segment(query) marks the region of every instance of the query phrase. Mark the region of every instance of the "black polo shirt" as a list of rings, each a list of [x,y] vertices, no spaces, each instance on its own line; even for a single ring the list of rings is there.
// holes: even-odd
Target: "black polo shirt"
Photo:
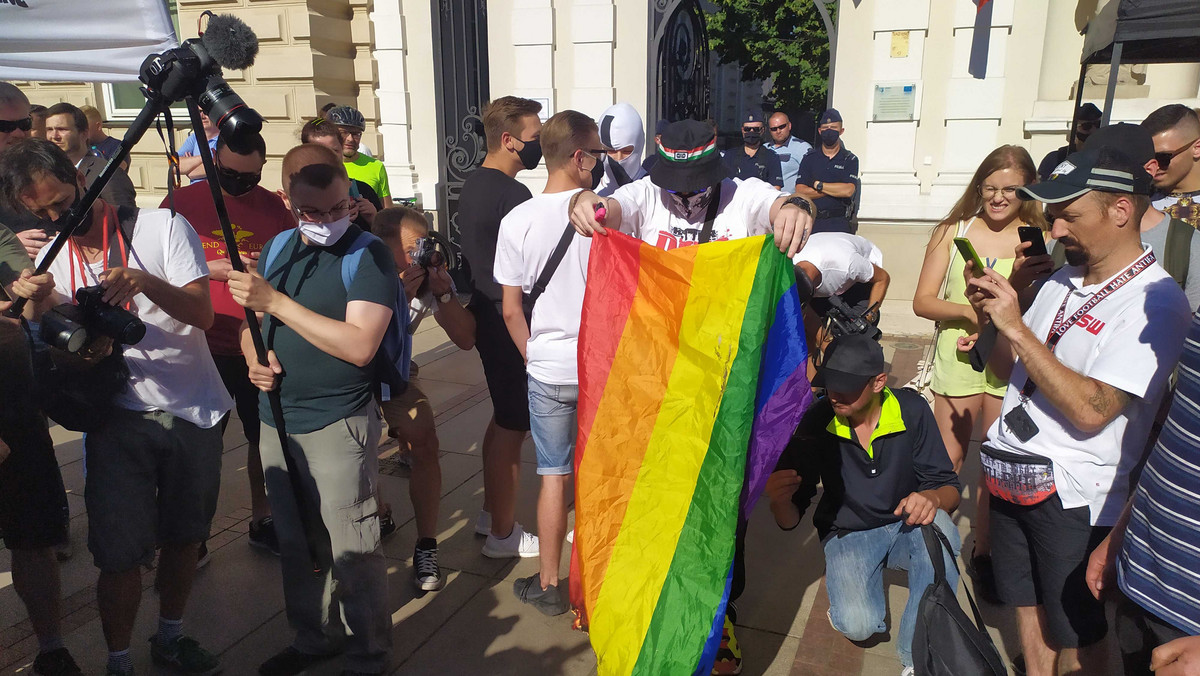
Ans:
[[[843,144],[833,157],[826,156],[823,148],[819,146],[807,154],[801,160],[796,184],[814,187],[815,182],[830,183],[853,183],[856,187],[855,196],[848,198],[840,198],[824,195],[813,201],[819,213],[814,220],[813,232],[841,232],[854,234],[850,223],[851,209],[858,196],[859,180],[859,160]]]
[[[757,178],[777,188],[782,188],[783,184],[782,166],[779,157],[775,152],[764,145],[760,145],[753,155],[747,155],[744,150],[744,146],[731,149],[725,153],[724,159],[733,177],[742,179]]]
[[[961,492],[961,485],[951,463],[929,404],[916,392],[908,389],[893,390],[884,388],[882,413],[868,450],[863,448],[844,419],[837,418],[827,397],[817,401],[803,417],[794,436],[780,459],[776,469],[795,469],[803,481],[792,499],[803,515],[821,483],[824,492],[812,517],[821,540],[840,531],[868,530],[902,520],[892,513],[901,500],[914,492],[953,486]]]

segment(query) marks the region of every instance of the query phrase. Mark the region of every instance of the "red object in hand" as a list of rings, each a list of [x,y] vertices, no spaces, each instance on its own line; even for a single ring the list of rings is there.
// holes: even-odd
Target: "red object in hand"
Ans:
[[[595,218],[599,221],[604,222],[606,214],[606,209],[602,206],[596,208],[595,213]]]

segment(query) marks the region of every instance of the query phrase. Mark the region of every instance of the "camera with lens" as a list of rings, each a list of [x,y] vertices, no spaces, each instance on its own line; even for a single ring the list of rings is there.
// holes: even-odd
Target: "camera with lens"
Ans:
[[[427,237],[418,239],[412,256],[413,264],[423,268],[440,267],[444,264],[446,259],[442,252],[438,250],[438,244],[433,237]]]
[[[40,336],[46,344],[70,353],[76,353],[95,338],[105,336],[122,345],[136,345],[146,334],[145,324],[137,317],[125,309],[103,302],[104,288],[100,285],[80,288],[75,294],[76,304],[62,304],[44,313],[41,319]]]
[[[194,96],[200,108],[226,136],[261,131],[262,117],[246,104],[222,77],[222,67],[239,71],[252,65],[258,49],[257,38],[247,25],[231,15],[213,15],[207,12],[210,18],[206,31],[201,38],[189,39],[176,48],[148,56],[140,67],[139,78],[146,86],[142,89],[147,97],[172,103]]]
[[[830,307],[826,316],[828,324],[829,333],[835,338],[845,335],[867,335],[876,340],[882,338],[882,331],[876,326],[879,304],[877,303],[858,312],[839,297],[835,295],[829,297]],[[875,320],[868,319],[868,315],[875,315]]]

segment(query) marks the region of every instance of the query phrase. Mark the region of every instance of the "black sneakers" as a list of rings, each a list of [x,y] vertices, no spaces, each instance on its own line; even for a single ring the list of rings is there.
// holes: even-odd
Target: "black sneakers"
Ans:
[[[321,654],[312,654],[304,653],[292,647],[288,647],[279,653],[268,659],[260,665],[258,672],[261,676],[294,676],[303,672],[311,667],[335,657],[337,653]]]
[[[57,648],[57,649],[41,653],[35,658],[33,665],[33,673],[45,676],[82,676],[82,671],[75,662],[66,648]]]
[[[550,616],[556,616],[567,612],[570,608],[570,604],[565,595],[565,588],[561,594],[559,586],[551,585],[543,590],[540,580],[540,573],[529,577],[517,579],[514,583],[514,595],[524,603],[531,605],[544,614]]]
[[[437,591],[442,587],[443,581],[438,563],[438,551],[436,541],[429,537],[418,542],[415,548],[413,564],[414,570],[414,584],[420,591]]]
[[[268,516],[256,522],[251,520],[249,527],[249,545],[267,550],[276,556],[280,556],[279,544],[272,517]]]

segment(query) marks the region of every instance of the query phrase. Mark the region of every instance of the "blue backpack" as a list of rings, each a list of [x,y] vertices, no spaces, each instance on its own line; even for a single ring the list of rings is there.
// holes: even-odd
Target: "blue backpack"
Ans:
[[[393,313],[374,360],[378,380],[383,387],[384,400],[397,396],[405,390],[409,381],[412,343],[409,333],[410,312],[403,284],[397,276],[397,298]],[[349,290],[364,252],[372,241],[379,241],[377,236],[362,230],[341,259],[341,276],[344,289]],[[268,242],[260,256],[259,273],[266,277],[271,270],[277,254],[296,238],[297,229],[291,229],[280,234]]]

